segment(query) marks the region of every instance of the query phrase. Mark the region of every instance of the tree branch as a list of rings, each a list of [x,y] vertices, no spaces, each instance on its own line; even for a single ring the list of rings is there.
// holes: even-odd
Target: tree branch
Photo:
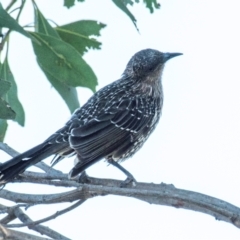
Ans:
[[[45,238],[36,236],[31,234],[25,233],[18,231],[9,229],[0,224],[0,239],[9,240],[20,240],[24,239],[31,240],[50,240],[49,238]]]
[[[13,180],[13,183],[35,183],[50,186],[72,188],[74,189],[55,194],[27,194],[14,192],[4,189],[0,190],[0,198],[12,201],[18,203],[22,203],[25,207],[34,206],[38,204],[51,204],[78,201],[75,204],[52,215],[34,222],[21,210],[19,204],[11,207],[0,205],[0,212],[5,213],[9,213],[0,222],[8,227],[20,227],[27,226],[36,231],[56,239],[68,239],[60,234],[57,238],[56,236],[56,232],[38,224],[48,221],[61,215],[77,207],[87,200],[87,199],[99,196],[114,195],[135,198],[148,203],[173,207],[196,211],[213,216],[215,219],[224,221],[230,223],[239,228],[240,228],[240,208],[219,199],[206,195],[191,191],[176,188],[172,185],[163,183],[159,184],[137,182],[136,186],[129,186],[125,188],[120,187],[121,181],[110,179],[101,179],[86,177],[86,183],[80,183],[76,181],[67,179],[67,175],[53,169],[53,171],[47,171],[44,173],[36,173],[27,171],[20,176]],[[23,222],[23,224],[7,224],[16,218]],[[0,144],[0,148],[3,149],[3,145]]]
[[[6,225],[6,227],[11,228],[15,228],[28,226],[29,227],[37,225],[41,223],[43,223],[56,218],[61,215],[66,213],[72,210],[81,205],[85,202],[85,200],[82,200],[78,201],[78,202],[74,204],[69,207],[55,213],[56,214],[51,215],[48,217],[35,221],[34,221],[29,224],[30,223],[16,224],[12,224]]]
[[[162,205],[191,210],[201,212],[213,216],[217,219],[231,223],[240,229],[240,208],[219,199],[211,197],[210,196],[194,192],[175,188],[173,185],[168,185],[163,183],[159,184],[147,183],[137,183],[136,187],[121,188],[119,187],[121,182],[116,180],[98,179],[90,178],[91,184],[86,184],[74,183],[79,186],[74,190],[63,192],[65,193],[51,194],[43,194],[39,195],[15,193],[4,189],[0,192],[0,197],[8,200],[30,204],[50,204],[64,202],[72,202],[80,199],[84,200],[90,198],[98,196],[113,195],[131,197],[153,204]]]
[[[70,240],[69,238],[65,237],[57,232],[47,227],[40,225],[36,226],[32,226],[31,224],[33,221],[24,213],[23,212],[19,207],[15,207],[14,210],[14,214],[15,212],[16,217],[24,223],[28,223],[29,224],[29,228],[35,230],[35,231],[40,233],[41,234],[45,234],[45,235],[50,237],[54,239],[65,240]]]

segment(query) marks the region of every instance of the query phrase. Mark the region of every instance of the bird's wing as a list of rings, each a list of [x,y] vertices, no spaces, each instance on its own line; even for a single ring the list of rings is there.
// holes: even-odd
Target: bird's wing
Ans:
[[[76,174],[71,175],[75,175],[97,161],[112,154],[116,153],[117,157],[121,158],[121,154],[128,151],[128,149],[132,147],[136,139],[145,128],[149,128],[155,115],[155,109],[154,102],[147,98],[137,98],[135,99],[123,99],[108,106],[98,113],[89,121],[88,121],[83,125],[73,129],[71,131],[69,139],[70,145],[77,153],[80,161],[75,167]]]

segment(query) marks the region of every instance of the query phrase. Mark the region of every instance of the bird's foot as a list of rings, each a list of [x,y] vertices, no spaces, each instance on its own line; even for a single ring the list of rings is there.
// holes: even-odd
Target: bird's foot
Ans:
[[[84,171],[79,175],[78,179],[78,183],[90,183],[91,182],[89,177],[86,172],[87,171]]]
[[[120,187],[123,188],[130,186],[135,187],[137,182],[133,176],[128,176],[122,183],[121,181]]]
[[[126,180],[123,181],[120,185],[121,188],[127,187],[128,185],[132,183],[133,188],[134,187],[136,186],[136,182],[137,182],[131,173],[128,171],[117,162],[115,161],[111,158],[108,159],[109,164],[110,164],[117,168],[121,171],[127,176]]]

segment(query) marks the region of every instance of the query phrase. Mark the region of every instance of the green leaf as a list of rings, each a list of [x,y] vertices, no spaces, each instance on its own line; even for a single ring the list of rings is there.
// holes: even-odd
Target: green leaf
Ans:
[[[10,89],[11,85],[11,83],[7,81],[3,80],[0,79],[0,97],[1,97],[5,94],[6,94],[9,89]]]
[[[79,104],[77,92],[75,88],[67,85],[68,84],[59,81],[55,76],[50,73],[48,73],[48,69],[44,69],[43,65],[42,67],[42,71],[43,70],[47,78],[52,85],[60,95],[63,99],[67,105],[71,113],[77,108],[79,107]],[[40,33],[60,39],[60,37],[57,32],[49,23],[45,18],[38,8],[36,4],[34,4],[35,12],[35,26],[36,24],[35,30]]]
[[[11,83],[7,81],[0,79],[0,119],[14,119],[16,115],[16,114],[6,101],[4,100],[6,97],[7,92],[8,92],[11,87]],[[2,74],[2,64],[0,64],[0,78]]]
[[[66,6],[68,8],[72,7],[73,5],[74,7],[75,0],[64,0],[64,6]],[[79,2],[84,2],[84,0],[76,0]]]
[[[15,113],[4,99],[0,98],[0,118],[3,119],[14,119],[16,117],[16,113]]]
[[[58,34],[55,30],[49,23],[45,18],[38,8],[36,4],[37,3],[34,3],[34,7],[35,21],[35,31],[50,36],[57,38],[60,38]]]
[[[65,25],[57,27],[56,29],[58,33],[63,40],[71,45],[82,55],[90,49],[90,48],[95,49],[100,49],[101,43],[94,39],[95,38],[90,38],[90,36],[100,36],[100,30],[104,28],[107,25],[91,20],[82,20]]]
[[[69,24],[63,25],[56,28],[57,31],[63,29],[67,30],[71,32],[75,32],[83,35],[88,37],[92,35],[96,36],[100,36],[100,30],[107,26],[106,25],[102,23],[92,20],[82,20],[74,22],[73,22]]]
[[[125,3],[127,3],[123,0],[112,0],[115,5],[119,8],[131,19],[137,30],[138,30],[136,23],[137,21],[133,14],[130,12],[128,8],[127,8]],[[129,1],[128,3],[130,3]]]
[[[134,4],[134,0],[133,2],[132,0],[122,0],[122,1],[125,5],[130,4],[132,6]],[[135,2],[140,3],[138,2],[140,1],[136,0],[135,0]]]
[[[46,72],[52,76],[53,76],[59,81],[66,85],[75,87],[80,86],[90,88],[94,92],[96,88],[97,83],[97,79],[94,73],[90,67],[83,59],[79,53],[70,45],[66,43],[61,40],[43,34],[37,33],[30,33],[42,44],[40,45],[32,41],[33,46],[37,59],[39,65],[45,73]]]
[[[4,100],[5,96],[11,87],[11,83],[7,81],[0,79],[0,119],[14,119],[16,115],[16,114],[11,108],[8,103]],[[0,66],[0,70],[2,70],[2,63]],[[0,133],[1,135],[1,131]]]
[[[24,126],[25,120],[25,115],[23,107],[18,98],[17,90],[17,86],[13,75],[9,66],[7,57],[6,57],[3,63],[1,68],[1,72],[0,77],[8,81],[11,85],[11,87],[4,97],[4,98],[8,103],[16,114],[16,116],[7,118],[8,119],[13,119],[18,122],[21,126]],[[4,118],[2,117],[0,117],[0,118]]]
[[[9,29],[12,30],[16,31],[22,34],[27,37],[31,37],[28,32],[23,29],[14,18],[13,18],[5,11],[0,2],[0,28],[4,27]]]
[[[71,6],[75,6],[74,5],[75,0],[64,0],[64,6],[66,6],[68,8],[73,7]]]
[[[4,120],[0,119],[0,141],[3,142],[7,129],[8,125],[6,120]]]
[[[49,74],[47,70],[43,70],[45,74],[49,81],[58,92],[61,96],[67,105],[71,113],[72,113],[80,106],[79,104],[78,97],[77,93],[76,88],[69,86],[61,82],[56,78],[52,75]]]
[[[160,9],[160,5],[161,6],[157,1],[158,0],[143,0],[146,5],[146,6],[150,11],[150,13],[153,13],[154,11],[154,7],[156,9]]]

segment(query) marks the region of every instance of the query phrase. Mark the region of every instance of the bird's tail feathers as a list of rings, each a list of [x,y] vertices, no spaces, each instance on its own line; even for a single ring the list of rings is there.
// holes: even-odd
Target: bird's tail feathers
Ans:
[[[19,174],[23,172],[24,170],[32,165],[37,163],[47,157],[58,152],[57,146],[52,145],[45,142],[15,157],[8,161],[1,164],[0,165],[0,183],[3,183],[11,180]]]

